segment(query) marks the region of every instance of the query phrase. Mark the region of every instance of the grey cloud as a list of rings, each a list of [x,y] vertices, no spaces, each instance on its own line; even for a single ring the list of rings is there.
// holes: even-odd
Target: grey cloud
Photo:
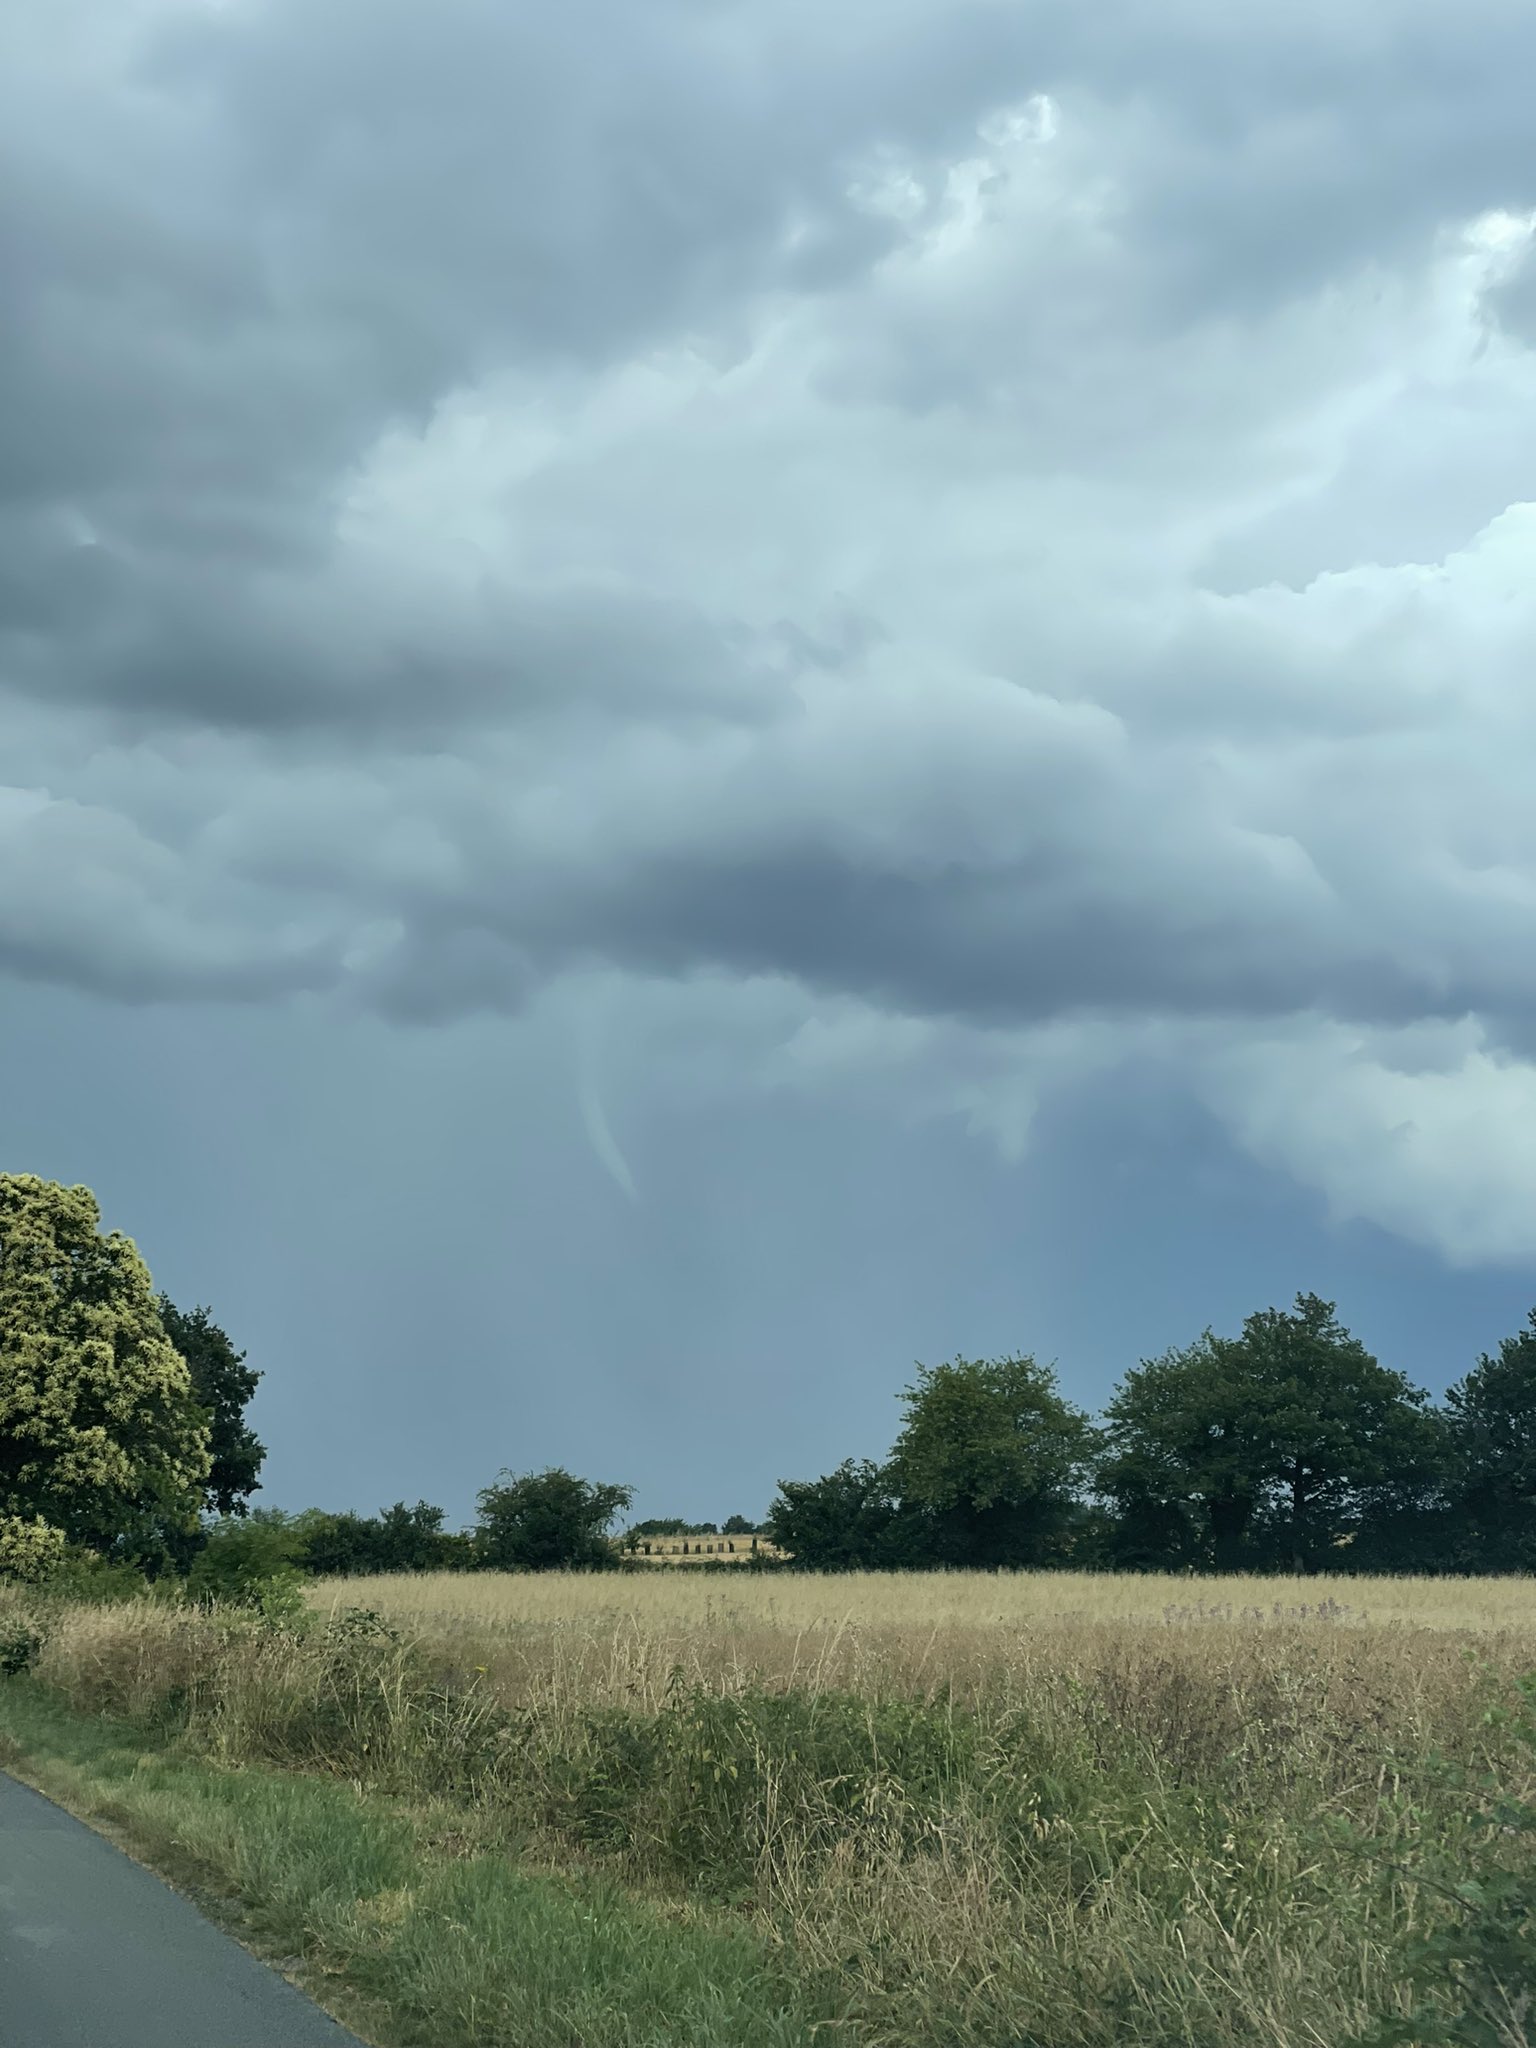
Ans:
[[[863,274],[910,231],[851,202],[846,185],[873,150],[895,147],[929,178],[973,146],[975,121],[998,104],[1045,89],[1062,94],[1078,166],[1123,180],[1112,276],[1079,278],[1077,311],[1042,357],[1036,331],[1066,256],[1034,276],[1035,304],[1005,291],[970,340],[954,317],[917,318],[884,375],[890,396],[1008,397],[1019,373],[997,365],[1022,346],[1053,376],[1092,327],[1174,332],[1196,302],[1239,314],[1311,282],[1362,248],[1381,255],[1459,208],[1514,199],[1527,171],[1517,16],[1483,7],[1472,24],[1427,7],[1375,32],[1323,20],[1230,37],[1194,4],[1104,18],[984,4],[824,12],[587,5],[574,16],[514,14],[470,0],[437,9],[285,0],[256,9],[117,15],[95,62],[71,64],[35,17],[8,27],[3,243],[7,268],[4,609],[14,686],[83,691],[119,707],[259,726],[334,714],[410,720],[424,693],[475,702],[498,689],[496,654],[455,646],[451,620],[424,621],[428,652],[366,644],[354,604],[337,624],[348,651],[314,648],[301,627],[318,600],[303,584],[268,580],[330,559],[336,495],[378,432],[393,420],[421,422],[455,385],[516,363],[558,379],[585,373],[678,335],[737,336],[763,292],[832,291]],[[1130,389],[1117,353],[1093,380],[1106,446],[1120,441],[1113,394]],[[1084,459],[1092,412],[1078,408],[1064,455]],[[94,552],[61,537],[69,511],[96,531]],[[845,378],[867,384],[880,367],[851,356]],[[1187,272],[1176,315],[1153,306]]]
[[[1362,564],[1435,563],[1470,543],[1496,516],[1536,487],[1536,416],[1527,421],[1508,406],[1480,406],[1472,396],[1438,406],[1439,420],[1417,417],[1414,437],[1405,443],[1398,419],[1389,416],[1355,447],[1335,478],[1300,502],[1285,506],[1225,535],[1200,566],[1200,582],[1224,596],[1276,582],[1301,591],[1321,574],[1346,571]]]
[[[1536,52],[1536,23],[1517,0],[1480,0],[1454,11],[1432,0],[1401,7],[1364,5],[1343,13],[1321,0],[1266,18],[1217,16],[1203,0],[1178,0],[1170,7],[1129,6],[1115,14],[1062,13],[1060,76],[1117,110],[1124,146],[1109,150],[1126,171],[1124,228],[1133,245],[1149,244],[1144,279],[1153,298],[1181,320],[1205,308],[1247,319],[1366,263],[1384,273],[1407,259],[1444,225],[1488,208],[1529,206],[1536,197],[1522,80]]]
[[[440,929],[424,929],[420,925],[403,933],[399,942],[353,974],[349,992],[354,1000],[373,1008],[389,1020],[418,1026],[440,1024],[482,1012],[505,1015],[520,1011],[538,984],[528,960],[493,933],[473,926],[458,925]]]
[[[1330,628],[1319,600],[1260,596],[1224,609],[1236,631],[1223,647],[1207,614],[1167,671],[1196,675],[1189,730],[1165,742],[1105,713],[940,670],[927,677],[886,648],[845,670],[813,671],[804,707],[771,723],[677,727],[563,721],[484,734],[477,755],[313,753],[295,759],[291,745],[161,765],[154,842],[102,807],[46,849],[48,887],[83,905],[106,890],[114,939],[96,966],[102,918],[59,914],[35,893],[44,858],[12,871],[54,945],[56,971],[116,988],[137,948],[141,976],[252,992],[337,984],[396,1018],[427,1023],[479,1008],[518,1009],[535,984],[596,958],[643,973],[783,974],[913,1015],[958,1015],[1002,1027],[1081,1012],[1259,1017],[1308,1010],[1371,1022],[1536,1011],[1520,898],[1497,879],[1530,859],[1510,807],[1481,787],[1482,843],[1452,824],[1459,869],[1414,821],[1421,802],[1462,820],[1468,801],[1443,752],[1442,722],[1458,708],[1439,691],[1405,709],[1389,643],[1376,680],[1348,668],[1380,633],[1345,627],[1322,674],[1312,674]],[[1219,706],[1224,674],[1252,683],[1264,627],[1272,708],[1218,770],[1205,736],[1243,731]],[[137,756],[115,777],[97,770],[102,799],[138,787]],[[37,935],[12,924],[9,952],[35,973]],[[298,952],[265,936],[307,922],[322,934]],[[184,810],[191,778],[208,772],[200,818]],[[1421,655],[1436,673],[1429,614],[1416,627]],[[1350,717],[1329,720],[1329,702],[1348,678]],[[1433,622],[1454,648],[1455,611]],[[249,953],[243,985],[226,956]]]
[[[13,905],[4,956],[27,974],[251,994],[338,985],[400,1020],[522,1006],[537,980],[596,955],[645,971],[782,972],[907,1010],[1015,1022],[1086,1008],[1263,1015],[1312,1005],[1374,1020],[1532,1002],[1497,889],[1393,888],[1376,873],[1394,829],[1351,838],[1257,741],[1298,734],[1326,752],[1325,781],[1371,789],[1348,746],[1407,738],[1430,760],[1444,733],[1390,604],[1330,638],[1327,608],[1191,613],[1174,556],[1148,580],[1155,621],[1075,653],[1073,608],[1114,611],[1114,531],[1152,562],[1176,511],[1213,528],[1191,569],[1236,584],[1355,559],[1424,468],[1390,468],[1391,415],[1360,442],[1328,511],[1226,513],[1231,470],[1285,474],[1274,445],[1335,387],[1369,382],[1413,318],[1424,258],[1440,226],[1525,191],[1522,18],[1493,6],[1228,26],[1194,3],[1102,13],[993,6],[543,12],[277,1],[262,8],[163,16],[161,32],[72,67],[44,30],[11,24],[5,232],[12,274],[0,638],[9,701],[99,715],[117,766],[32,738],[4,775],[63,789],[116,778],[111,829],[70,825],[27,921]],[[551,448],[478,508],[496,527],[471,573],[410,497],[410,452],[429,446],[437,403],[478,378],[490,417],[554,418]],[[686,342],[719,368],[750,347],[770,366],[729,405],[626,412],[618,373]],[[1389,546],[1444,545],[1515,486],[1492,414],[1455,501],[1398,522]],[[404,508],[387,547],[338,516],[388,426],[403,422]],[[943,578],[956,557],[1001,612],[999,668],[1037,689],[1030,717],[976,653]],[[981,159],[977,244],[948,271],[930,261],[948,168]],[[196,765],[153,771],[124,745],[203,728],[234,742],[202,795]],[[1043,90],[1059,102],[1057,139],[1015,148],[977,120]],[[1404,269],[1386,314],[1316,292],[1366,261]],[[1033,617],[1004,603],[1021,561],[1077,547],[1082,588],[1039,574]],[[882,160],[922,187],[909,212],[881,215],[849,188]],[[869,567],[835,605],[817,581],[821,544]],[[641,544],[676,529],[671,585]],[[1021,490],[1035,473],[1067,480],[1059,506]],[[1447,619],[1432,658],[1454,666],[1459,623]]]
[[[51,981],[132,1002],[206,998],[241,1001],[266,1000],[332,986],[340,973],[336,945],[312,911],[302,922],[273,918],[277,906],[232,886],[225,877],[210,888],[168,847],[147,838],[119,815],[22,791],[0,792],[0,968],[27,980]]]
[[[597,581],[537,584],[485,574],[469,597],[446,593],[393,564],[341,561],[324,580],[271,568],[146,555],[58,535],[18,556],[0,577],[0,601],[12,594],[10,630],[0,640],[10,653],[10,687],[56,703],[73,699],[129,714],[263,732],[342,726],[360,732],[449,736],[462,727],[595,709],[609,718],[756,720],[773,716],[783,677],[800,664],[799,651],[639,588]]]
[[[1513,273],[1487,293],[1485,303],[1489,316],[1499,328],[1528,345],[1536,345],[1536,251],[1528,245],[1522,260],[1515,266]]]
[[[788,973],[822,994],[848,994],[907,1017],[955,1017],[997,1028],[1014,1028],[1068,1015],[1132,1018],[1152,1014],[1251,1019],[1308,1010],[1377,1024],[1430,1017],[1454,1018],[1515,988],[1536,1009],[1536,975],[1479,958],[1462,959],[1444,931],[1429,947],[1405,945],[1402,930],[1375,931],[1345,904],[1321,907],[1309,888],[1265,887],[1265,876],[1192,826],[1183,839],[1171,814],[1161,821],[1166,844],[1153,847],[1133,830],[1101,847],[1103,873],[1089,877],[1058,847],[1035,861],[921,876],[857,865],[826,847],[786,848],[748,862],[722,855],[653,862],[595,885],[590,896],[555,894],[544,918],[529,919],[552,965],[579,933],[588,949],[640,972],[685,975],[709,967],[747,975]]]
[[[619,5],[590,9],[589,33],[464,1],[432,11],[331,1],[321,8],[278,5],[166,19],[101,38],[106,50],[131,42],[121,66],[62,63],[48,34],[20,21],[9,28],[4,244],[9,255],[6,474],[13,492],[88,500],[139,535],[164,532],[190,491],[205,522],[321,516],[338,471],[390,417],[421,417],[454,383],[511,362],[598,364],[675,329],[709,325],[745,292],[778,277],[804,288],[806,261],[867,262],[882,240],[878,227],[842,206],[835,165],[850,140],[833,106],[786,135],[783,78],[761,78],[717,48],[688,9],[642,17]],[[779,242],[794,213],[811,215],[813,258],[781,264]]]
[[[96,1186],[177,1299],[208,1299],[266,1374],[257,1411],[275,1504],[469,1503],[499,1462],[557,1463],[642,1485],[644,1513],[759,1511],[775,1479],[890,1440],[892,1386],[910,1358],[1034,1347],[1095,1400],[1132,1358],[1315,1284],[1392,1361],[1443,1381],[1524,1314],[1536,1229],[1532,523],[1530,473],[1536,283],[1462,246],[1469,215],[1533,203],[1528,97],[1536,28],[1526,0],[1308,0],[1268,13],[1192,0],[613,0],[56,0],[0,9],[0,986],[13,1162]],[[1517,1288],[1446,1290],[1435,1257],[1526,1260]],[[582,1048],[585,1004],[602,1002],[602,1061]]]
[[[123,91],[57,63],[38,30],[13,26],[9,244],[18,282],[11,374],[34,400],[69,393],[68,408],[23,405],[10,475],[77,492],[126,474],[245,502],[280,484],[314,488],[385,416],[418,413],[454,382],[509,361],[598,364],[675,331],[707,330],[764,286],[801,290],[863,270],[901,231],[848,205],[845,180],[873,147],[895,144],[927,167],[965,150],[974,122],[997,104],[1043,90],[1074,94],[1109,167],[1128,171],[1126,250],[1160,291],[1184,261],[1229,311],[1239,290],[1285,297],[1363,247],[1382,257],[1399,220],[1417,230],[1459,209],[1515,201],[1530,180],[1518,44],[1532,29],[1506,7],[1359,17],[1352,31],[1332,11],[1221,34],[1204,6],[1121,7],[1112,18],[993,6],[855,8],[836,26],[822,11],[737,8],[715,21],[682,4],[646,11],[593,3],[561,16],[511,13],[470,0],[436,8],[283,4],[167,17],[130,52]],[[89,140],[65,169],[50,138],[74,132]]]

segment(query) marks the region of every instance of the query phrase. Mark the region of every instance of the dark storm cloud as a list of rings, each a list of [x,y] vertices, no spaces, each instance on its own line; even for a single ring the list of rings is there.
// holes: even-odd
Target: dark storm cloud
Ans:
[[[1268,11],[1186,0],[45,0],[0,9],[0,1006],[11,1164],[94,1186],[177,1300],[207,1300],[259,1368],[268,1502],[367,1509],[422,1493],[460,1515],[502,1462],[635,1481],[642,1513],[760,1512],[777,1478],[886,1445],[909,1359],[1033,1348],[1095,1403],[1133,1359],[1316,1285],[1383,1355],[1441,1386],[1525,1312],[1483,1282],[1536,1247],[1536,811],[1534,807],[1536,272],[1513,214],[1536,206],[1529,106],[1536,18],[1523,0],[1312,0]],[[1485,1267],[1449,1313],[1443,1261]]]
[[[1525,80],[1536,52],[1536,22],[1515,6],[1313,9],[1239,23],[1194,4],[1087,11],[993,5],[841,8],[591,4],[540,13],[456,0],[435,7],[279,0],[266,5],[114,11],[77,5],[9,26],[1,238],[6,254],[4,492],[13,505],[73,503],[130,537],[192,551],[318,545],[337,476],[391,417],[419,418],[454,384],[512,363],[587,370],[681,332],[726,345],[756,293],[824,288],[869,266],[904,230],[848,203],[847,178],[874,147],[896,148],[922,172],[959,150],[982,114],[1041,91],[1083,99],[1105,168],[1129,173],[1120,222],[1127,276],[1156,298],[1177,292],[1180,318],[1280,300],[1365,257],[1391,263],[1410,239],[1479,207],[1532,201]]]
[[[1143,570],[1142,613],[1116,622],[1112,513],[1123,559],[1151,562],[1179,515],[1212,531],[1188,553],[1234,592],[1286,572],[1283,512],[1231,513],[1234,471],[1295,502],[1275,448],[1331,378],[1365,387],[1420,312],[1436,238],[1480,209],[1533,202],[1526,94],[1536,22],[1512,6],[1304,9],[1244,23],[1208,6],[626,5],[516,11],[484,1],[71,5],[3,30],[0,622],[10,884],[0,894],[0,957],[19,972],[122,993],[261,995],[339,987],[416,1022],[523,1003],[540,978],[595,956],[645,969],[781,972],[908,1010],[1018,1024],[1084,1008],[1257,1016],[1312,1008],[1370,1020],[1526,1009],[1533,991],[1506,945],[1515,908],[1472,862],[1399,887],[1383,874],[1407,843],[1400,799],[1442,747],[1445,705],[1403,683],[1414,659],[1396,594],[1362,590],[1359,622],[1191,610],[1187,561]],[[487,443],[545,440],[503,479],[433,450],[447,403],[466,390],[485,408]],[[1313,565],[1369,560],[1382,516],[1374,480],[1337,534],[1305,534]],[[1003,621],[984,660],[945,584],[957,560]],[[642,381],[685,356],[708,376],[655,410]],[[1308,773],[1263,755],[1277,733],[1311,736],[1326,758]],[[1003,495],[1038,473],[1082,486],[1065,508]],[[206,729],[229,741],[211,766],[174,756],[173,736]],[[1512,486],[1480,470],[1462,489],[1474,525]],[[1031,615],[1011,593],[1048,548],[1078,576],[1037,571]],[[869,590],[821,587],[831,554],[862,567]],[[1507,646],[1485,659],[1497,708],[1519,664]],[[1063,707],[1096,691],[1115,713],[1076,729]],[[360,515],[354,494],[394,461],[397,482]],[[1476,765],[1440,777],[1438,810],[1452,812]],[[1380,327],[1360,273],[1394,281]],[[1352,790],[1354,834],[1316,793]],[[49,741],[18,706],[76,721]],[[1036,112],[1037,146],[1007,117],[1041,93]]]
[[[9,25],[1,227],[6,269],[4,492],[11,505],[72,503],[135,540],[242,550],[320,538],[339,473],[392,417],[419,419],[456,382],[514,363],[590,367],[694,324],[715,333],[739,299],[768,283],[794,288],[868,263],[894,231],[843,205],[836,166],[862,140],[857,110],[796,100],[797,65],[766,72],[692,8],[520,12],[458,0],[432,8],[331,3],[113,13],[81,6]],[[780,250],[786,228],[805,217],[807,255]],[[952,130],[974,111],[964,89],[946,109]],[[94,59],[72,52],[70,32],[102,37]]]
[[[1288,1012],[1304,989],[1309,1003],[1330,1013],[1381,1023],[1430,1016],[1458,1017],[1488,992],[1480,983],[1451,990],[1431,968],[1414,972],[1363,936],[1357,950],[1347,951],[1334,935],[1278,904],[1267,915],[1254,890],[1202,908],[1099,898],[1081,887],[1065,855],[979,873],[960,869],[924,878],[860,869],[836,855],[807,853],[740,865],[677,863],[637,879],[591,921],[608,957],[645,969],[661,964],[683,971],[711,961],[747,974],[789,972],[817,991],[856,993],[877,1007],[917,1016],[949,1015],[999,1027],[1029,1026],[1072,1011],[1135,1017],[1150,1011],[1243,1019]]]
[[[0,601],[11,601],[9,685],[47,701],[95,704],[147,725],[166,720],[266,733],[345,727],[361,736],[452,735],[474,727],[586,706],[618,721],[641,714],[663,722],[692,716],[752,720],[772,714],[776,678],[788,665],[779,648],[710,622],[676,600],[590,581],[554,588],[488,576],[454,602],[401,565],[339,567],[324,579],[264,565],[156,556],[60,536],[19,549],[0,577]]]

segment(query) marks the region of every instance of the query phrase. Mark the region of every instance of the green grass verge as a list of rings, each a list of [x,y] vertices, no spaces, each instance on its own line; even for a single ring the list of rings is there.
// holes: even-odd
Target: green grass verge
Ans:
[[[383,2048],[728,2048],[806,2048],[833,2016],[765,1942],[730,1924],[673,1919],[610,1885],[521,1872],[506,1852],[456,1853],[428,1816],[337,1781],[254,1767],[231,1770],[185,1754],[134,1725],[73,1714],[23,1677],[0,1681],[0,1762],[83,1818],[105,1823],[141,1861],[197,1896],[200,1904],[257,1952],[278,1960],[330,2011]]]

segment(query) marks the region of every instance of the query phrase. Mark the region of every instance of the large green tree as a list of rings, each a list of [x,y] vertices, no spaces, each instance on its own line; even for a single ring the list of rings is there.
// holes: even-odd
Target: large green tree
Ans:
[[[506,1472],[477,1495],[478,1519],[474,1541],[479,1562],[489,1567],[512,1570],[601,1569],[617,1563],[617,1549],[607,1534],[615,1517],[632,1503],[633,1491],[626,1486],[585,1482],[559,1467],[518,1477]]]
[[[1354,1537],[1393,1492],[1431,1484],[1442,1441],[1424,1394],[1398,1372],[1382,1366],[1337,1320],[1333,1303],[1300,1293],[1291,1310],[1266,1309],[1248,1317],[1238,1338],[1203,1337],[1127,1374],[1106,1410],[1105,1451],[1097,1479],[1102,1493],[1147,1515],[1154,1506],[1191,1513],[1203,1530],[1204,1561],[1228,1569],[1267,1563],[1312,1571]]]
[[[815,1571],[871,1570],[893,1568],[916,1560],[917,1548],[900,1513],[888,1472],[873,1461],[848,1459],[832,1473],[811,1481],[782,1481],[764,1524],[770,1540],[789,1557],[797,1569]]]
[[[1095,1437],[1087,1416],[1060,1395],[1054,1371],[1025,1355],[990,1361],[956,1360],[933,1368],[919,1365],[917,1381],[900,1397],[908,1413],[890,1458],[890,1478],[904,1509],[924,1515],[933,1562],[957,1566],[994,1567],[1038,1565],[1064,1558],[1082,1483],[1089,1468]]]
[[[1174,1349],[1129,1371],[1107,1407],[1103,1449],[1096,1480],[1098,1490],[1116,1505],[1119,1544],[1140,1547],[1139,1564],[1197,1561],[1237,1569],[1249,1555],[1249,1533],[1263,1502],[1266,1480],[1258,1447],[1260,1432],[1252,1415],[1253,1393],[1238,1362],[1236,1345],[1207,1331],[1190,1346]]]
[[[266,1455],[265,1447],[245,1420],[245,1413],[262,1375],[245,1364],[246,1352],[238,1352],[204,1305],[183,1313],[162,1291],[156,1304],[166,1335],[188,1366],[194,1397],[208,1415],[211,1467],[204,1491],[204,1508],[217,1515],[244,1514],[249,1496],[259,1489],[259,1472]]]
[[[118,1232],[102,1234],[97,1200],[85,1186],[66,1187],[28,1174],[0,1174],[0,1520],[46,1526],[103,1553],[135,1546],[148,1530],[193,1522],[211,1466],[206,1417],[195,1399],[188,1367],[164,1333],[148,1271],[133,1241]]]
[[[1502,1340],[1496,1356],[1482,1355],[1478,1364],[1446,1397],[1452,1447],[1452,1488],[1458,1512],[1464,1563],[1475,1569],[1498,1571],[1536,1571],[1536,1311],[1531,1310],[1524,1330]]]

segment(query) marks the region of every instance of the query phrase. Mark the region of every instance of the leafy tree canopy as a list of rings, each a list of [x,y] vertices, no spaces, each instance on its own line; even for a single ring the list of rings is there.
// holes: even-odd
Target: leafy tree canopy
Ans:
[[[901,1396],[908,1414],[891,1456],[891,1477],[902,1505],[924,1511],[932,1518],[935,1561],[959,1565],[989,1566],[1039,1564],[1059,1554],[1062,1536],[1090,1463],[1095,1436],[1088,1418],[1060,1395],[1054,1371],[1025,1355],[990,1361],[957,1360],[934,1368],[919,1366],[916,1383]]]
[[[212,1462],[204,1493],[205,1509],[220,1515],[243,1513],[249,1496],[259,1488],[259,1472],[266,1455],[265,1447],[245,1421],[245,1412],[262,1375],[245,1364],[245,1352],[236,1352],[227,1335],[202,1305],[185,1314],[162,1291],[157,1304],[161,1322],[174,1348],[187,1363],[194,1396],[209,1417],[209,1446]]]
[[[832,1473],[813,1481],[783,1481],[766,1517],[765,1530],[774,1544],[790,1556],[798,1569],[829,1572],[888,1568],[902,1562],[899,1512],[888,1474],[873,1461],[847,1460]]]
[[[1337,1321],[1332,1303],[1300,1293],[1291,1312],[1270,1308],[1247,1317],[1240,1338],[1222,1339],[1207,1331],[1194,1344],[1131,1371],[1109,1404],[1098,1487],[1125,1507],[1185,1506],[1204,1524],[1205,1560],[1222,1569],[1278,1560],[1311,1570],[1354,1532],[1373,1500],[1432,1472],[1439,1438],[1424,1395],[1401,1374],[1383,1367]]]
[[[211,1467],[207,1419],[195,1400],[187,1365],[168,1339],[158,1316],[148,1271],[133,1242],[119,1232],[102,1235],[97,1200],[85,1186],[67,1188],[30,1174],[0,1175],[0,1516],[59,1529],[67,1539],[101,1551],[136,1542],[147,1529],[193,1522]]]
[[[634,1493],[630,1487],[585,1482],[559,1467],[518,1477],[506,1472],[477,1496],[479,1517],[475,1535],[476,1551],[485,1566],[507,1570],[600,1569],[616,1563],[616,1550],[607,1533],[615,1517],[630,1505]]]
[[[400,1501],[371,1518],[351,1512],[327,1513],[312,1510],[302,1518],[305,1534],[303,1564],[318,1576],[339,1576],[452,1569],[470,1563],[469,1539],[443,1529],[444,1510],[421,1500],[411,1507]]]
[[[1096,1480],[1101,1493],[1114,1500],[1123,1518],[1133,1515],[1148,1539],[1176,1540],[1179,1511],[1187,1505],[1197,1511],[1204,1528],[1205,1561],[1230,1569],[1238,1564],[1266,1484],[1252,1426],[1252,1390],[1239,1369],[1235,1345],[1207,1331],[1189,1347],[1171,1350],[1128,1372],[1106,1408],[1105,1448]]]
[[[1496,1356],[1482,1355],[1478,1364],[1446,1397],[1452,1444],[1453,1491],[1465,1518],[1465,1561],[1475,1569],[1502,1571],[1536,1571],[1536,1311],[1531,1310],[1524,1330],[1502,1340]]]

